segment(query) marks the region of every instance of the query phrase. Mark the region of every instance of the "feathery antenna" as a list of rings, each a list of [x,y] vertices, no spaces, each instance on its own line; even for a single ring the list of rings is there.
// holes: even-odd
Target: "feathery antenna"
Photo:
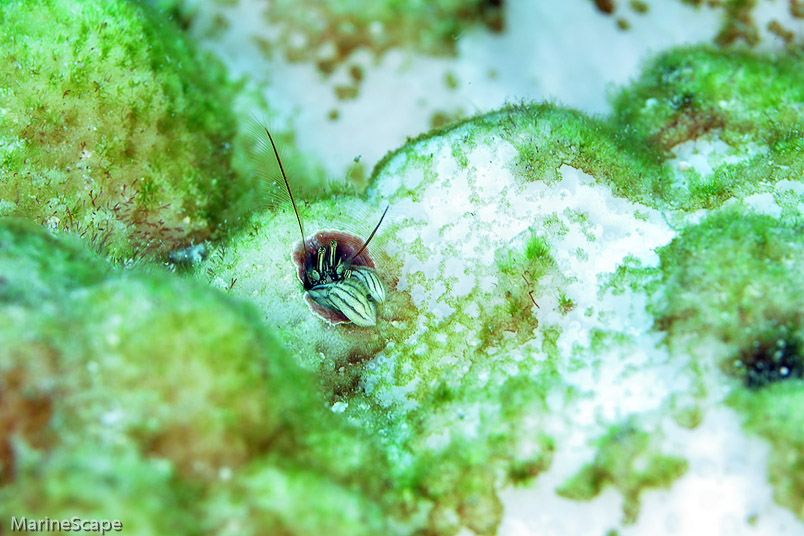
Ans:
[[[306,254],[305,234],[303,229],[303,225],[299,215],[295,201],[279,155],[277,148],[271,135],[267,128],[264,128],[272,147],[278,164],[286,186],[299,226],[302,238],[302,246]]]
[[[366,249],[369,243],[372,239],[381,224],[389,209],[391,205],[387,205],[378,223],[365,242],[361,248],[353,255],[351,257],[348,262],[350,262]]]

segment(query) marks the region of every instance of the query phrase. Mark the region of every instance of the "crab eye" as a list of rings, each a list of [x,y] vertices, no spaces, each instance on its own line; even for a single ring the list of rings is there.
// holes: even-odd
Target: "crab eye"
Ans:
[[[323,246],[318,248],[317,255],[317,267],[320,274],[324,273],[325,252],[325,248]]]
[[[335,266],[335,261],[337,246],[337,241],[333,239],[330,243],[329,258],[329,266],[331,267]]]
[[[317,270],[313,269],[310,269],[307,273],[308,278],[310,282],[314,284],[318,282],[321,278],[320,274]]]

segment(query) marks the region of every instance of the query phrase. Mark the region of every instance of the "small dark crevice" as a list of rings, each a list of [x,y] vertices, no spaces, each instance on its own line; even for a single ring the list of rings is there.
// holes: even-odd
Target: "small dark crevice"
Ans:
[[[804,375],[804,343],[800,337],[783,333],[775,337],[769,337],[755,341],[752,347],[742,352],[738,361],[738,368],[744,369],[744,381],[747,388],[754,390],[759,389],[769,384],[790,379],[801,379]]]

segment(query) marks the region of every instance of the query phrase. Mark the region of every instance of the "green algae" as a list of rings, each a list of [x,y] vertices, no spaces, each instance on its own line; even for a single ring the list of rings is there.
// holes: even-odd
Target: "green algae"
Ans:
[[[568,278],[560,271],[556,262],[552,255],[548,237],[553,238],[555,234],[549,229],[532,230],[526,239],[523,250],[519,251],[515,248],[504,248],[497,252],[496,258],[500,273],[507,281],[523,282],[524,286],[518,284],[505,292],[505,313],[496,308],[481,313],[487,319],[481,334],[480,350],[499,345],[502,339],[512,334],[518,344],[524,344],[531,338],[534,328],[539,327],[538,312],[541,307],[537,301],[537,297],[567,284]],[[554,342],[561,333],[553,326],[542,326],[541,331],[544,337],[542,350],[554,360],[559,356]],[[574,307],[574,303],[563,291],[559,291],[557,307],[565,314]],[[500,331],[500,317],[507,319],[504,323],[505,328]]]
[[[367,435],[328,412],[312,378],[261,324],[254,309],[221,293],[162,273],[120,272],[70,240],[56,239],[32,223],[0,219],[0,374],[0,424],[3,432],[0,447],[0,508],[4,517],[24,515],[35,518],[58,515],[108,518],[111,512],[139,534],[201,533],[203,527],[221,522],[222,510],[204,509],[205,500],[240,513],[242,534],[259,534],[279,530],[287,534],[310,534],[311,526],[325,527],[332,512],[351,503],[352,518],[342,511],[344,534],[375,534],[384,521],[379,508],[394,503],[388,492],[389,471],[383,454]],[[279,517],[270,499],[282,490],[255,489],[247,504],[239,493],[253,486],[254,473],[264,471],[299,492],[285,496],[288,513],[308,510],[305,516]],[[331,509],[309,510],[309,504],[333,504]]]
[[[634,523],[639,515],[641,494],[646,490],[654,488],[666,489],[686,472],[688,465],[685,460],[657,452],[658,440],[649,433],[638,430],[629,424],[613,427],[598,443],[598,451],[593,461],[585,466],[558,489],[557,493],[564,497],[575,500],[590,500],[599,495],[606,486],[613,486],[623,494],[625,501],[623,507],[623,522],[627,524]]]
[[[666,52],[650,62],[636,81],[613,97],[614,113],[610,121],[615,127],[639,132],[645,144],[658,154],[669,156],[674,146],[710,133],[735,148],[754,145],[758,148],[743,162],[720,164],[709,177],[701,177],[690,171],[688,190],[675,188],[669,203],[686,211],[717,208],[728,200],[766,191],[781,180],[798,180],[804,168],[804,153],[801,140],[802,118],[799,104],[804,97],[801,54],[760,54],[752,52],[691,46]]]
[[[657,277],[660,271],[655,268],[643,266],[641,261],[629,255],[625,257],[613,272],[601,278],[598,293],[599,297],[605,293],[609,292],[613,295],[618,296],[622,295],[629,291],[633,292],[637,292],[654,289],[657,285]]]
[[[414,145],[471,125],[473,129],[464,141],[470,147],[477,144],[481,133],[491,133],[511,143],[518,152],[517,170],[526,180],[556,181],[560,166],[566,165],[579,169],[612,187],[614,194],[654,207],[668,203],[672,192],[669,170],[662,165],[664,157],[652,150],[639,132],[632,128],[621,128],[602,119],[590,117],[580,112],[549,103],[533,104],[524,103],[507,105],[501,109],[454,123],[444,128],[431,130],[407,142]],[[375,167],[371,179],[372,183],[386,164],[409,146],[404,146],[386,154]]]
[[[229,107],[233,92],[219,63],[196,52],[171,24],[142,3],[75,2],[69,1],[6,2],[0,8],[0,88],[0,196],[4,200],[0,215],[13,215],[81,236],[112,257],[120,259],[137,255],[158,254],[222,233],[224,223],[232,227],[253,203],[246,195],[251,189],[251,181],[233,173],[229,163],[235,120]]]
[[[394,534],[380,505],[368,499],[359,489],[339,484],[320,471],[320,467],[309,468],[302,464],[296,465],[285,459],[258,461],[228,482],[215,486],[205,499],[204,508],[209,514],[205,526],[215,534],[253,536],[269,533],[273,534],[312,535],[325,533],[341,536],[383,534]]]
[[[736,389],[729,395],[728,403],[745,417],[744,425],[745,429],[766,439],[772,445],[768,461],[769,479],[774,489],[774,499],[780,504],[788,508],[800,518],[804,520],[804,449],[804,421],[800,409],[804,401],[804,383],[800,379],[776,383],[756,391]]]
[[[272,5],[271,22],[281,21],[282,37],[279,41],[290,59],[296,61],[314,59],[319,60],[319,68],[326,74],[332,72],[334,62],[344,61],[357,47],[367,47],[378,55],[392,47],[403,47],[436,54],[454,54],[456,37],[467,28],[479,23],[500,31],[503,23],[500,6],[486,0],[441,0],[430,2],[401,2],[397,0],[384,0],[367,3],[359,0],[304,2],[281,0]],[[334,57],[317,58],[314,53],[330,42],[334,47]],[[300,34],[305,38],[302,46],[294,46]]]
[[[496,492],[507,484],[525,485],[551,465],[555,443],[539,427],[546,410],[543,398],[549,383],[544,380],[534,380],[524,375],[486,384],[478,379],[474,370],[470,370],[464,379],[444,377],[439,379],[438,387],[420,401],[427,412],[410,412],[400,423],[405,428],[398,445],[413,455],[411,466],[395,477],[418,495],[410,502],[428,513],[426,525],[433,534],[451,534],[465,526],[478,534],[495,534],[502,516],[502,508]]]
[[[787,179],[795,180],[804,169],[804,154],[801,150],[802,117],[799,104],[803,97],[804,78],[800,54],[774,55],[701,47],[671,50],[652,60],[635,83],[624,89],[613,98],[614,113],[611,123],[639,131],[647,144],[660,154],[666,154],[677,144],[698,138],[709,132],[715,132],[720,139],[735,147],[753,143],[764,149],[746,162],[720,165],[712,176],[693,181],[688,196],[682,196],[673,202],[687,210],[718,207],[729,198],[745,196],[760,190],[765,185]]]
[[[797,180],[804,168],[801,131],[803,126],[799,103],[804,99],[801,57],[797,54],[773,55],[698,46],[671,50],[651,61],[637,80],[612,97],[613,113],[609,118],[596,118],[552,104],[512,104],[501,109],[431,130],[409,141],[413,145],[471,125],[476,128],[463,140],[471,146],[478,143],[478,133],[491,130],[516,147],[519,154],[517,166],[522,174],[535,180],[553,181],[562,165],[572,166],[611,186],[614,194],[656,208],[680,208],[686,211],[718,207],[728,200],[767,190],[769,186],[784,180]],[[713,133],[734,148],[754,144],[760,149],[745,161],[719,165],[709,177],[691,175],[687,189],[677,187],[666,164],[675,145]],[[386,154],[373,170],[371,182],[390,160],[407,149],[403,147]]]
[[[701,336],[708,334],[730,345],[733,349],[721,364],[723,368],[740,377],[747,383],[751,382],[749,357],[770,340],[795,340],[801,336],[802,314],[799,305],[803,296],[801,252],[804,247],[799,228],[767,216],[752,214],[732,207],[714,214],[699,224],[685,229],[677,239],[659,251],[664,289],[653,310],[657,327],[676,336],[694,334]]]
[[[751,141],[762,142],[770,145],[788,137],[790,129],[802,124],[798,104],[804,96],[801,58],[795,54],[774,55],[697,46],[670,50],[651,60],[636,81],[613,97],[615,124],[637,129],[660,150],[666,150],[683,141],[696,138],[708,130],[722,129],[721,138],[736,145]]]
[[[692,345],[708,336],[726,344],[715,356],[699,356],[703,363],[713,361],[723,372],[740,381],[741,385],[733,383],[726,402],[745,416],[744,426],[746,430],[767,439],[771,445],[768,471],[775,499],[800,517],[804,516],[804,484],[795,468],[803,465],[801,425],[795,409],[801,403],[804,356],[802,341],[804,321],[800,305],[803,297],[801,253],[803,247],[800,224],[754,214],[732,207],[713,214],[699,224],[686,228],[677,239],[660,251],[662,275],[665,287],[653,310],[657,327],[670,333],[670,345],[681,344]]]
[[[123,530],[151,536],[180,531],[184,534],[198,534],[192,509],[195,493],[191,486],[184,485],[176,479],[170,464],[162,460],[144,457],[130,446],[80,444],[62,445],[56,450],[45,454],[27,449],[24,444],[16,443],[15,448],[18,459],[14,483],[0,490],[3,504],[0,510],[5,518],[52,519],[116,519],[121,521]],[[58,532],[40,531],[51,535]]]

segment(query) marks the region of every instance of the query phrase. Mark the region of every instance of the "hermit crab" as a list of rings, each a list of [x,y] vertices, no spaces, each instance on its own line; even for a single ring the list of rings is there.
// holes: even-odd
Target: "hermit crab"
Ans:
[[[376,304],[384,302],[386,297],[385,289],[375,270],[375,266],[366,249],[388,212],[388,206],[366,241],[344,231],[319,231],[305,238],[304,228],[287,177],[274,141],[269,131],[265,129],[281,172],[303,239],[294,246],[292,260],[297,269],[297,275],[305,291],[305,299],[314,313],[331,324],[351,322],[358,326],[367,327],[376,325]]]

